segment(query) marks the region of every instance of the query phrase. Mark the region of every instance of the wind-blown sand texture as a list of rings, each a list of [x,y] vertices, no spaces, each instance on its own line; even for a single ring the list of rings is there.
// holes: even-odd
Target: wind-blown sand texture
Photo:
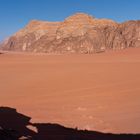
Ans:
[[[90,55],[53,55],[22,53],[6,53],[0,55],[0,106],[7,106],[15,108],[19,111],[24,113],[32,117],[32,122],[43,122],[58,123],[70,127],[77,127],[81,129],[86,129],[117,133],[140,133],[140,48],[133,48],[124,50]]]

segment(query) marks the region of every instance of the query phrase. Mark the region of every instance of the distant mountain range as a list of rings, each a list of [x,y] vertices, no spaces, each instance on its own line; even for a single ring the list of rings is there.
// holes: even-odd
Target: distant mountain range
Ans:
[[[122,23],[117,23],[114,21],[106,19],[98,19],[86,14],[82,13],[77,13],[67,18],[62,22],[53,22],[33,20],[29,22],[27,26],[16,33],[9,38],[4,41],[0,46],[1,46],[3,50],[21,51],[32,52],[42,52],[54,54],[76,53],[83,54],[97,53],[106,51],[112,49],[122,49],[130,47],[140,47],[140,20],[136,21],[129,21]]]

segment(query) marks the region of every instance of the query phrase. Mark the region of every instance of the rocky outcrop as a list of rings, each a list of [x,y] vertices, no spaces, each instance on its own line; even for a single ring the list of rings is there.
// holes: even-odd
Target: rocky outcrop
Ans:
[[[34,52],[57,53],[92,53],[101,52],[105,51],[109,49],[122,49],[130,47],[139,47],[140,45],[140,21],[128,21],[121,24],[115,22],[111,20],[105,19],[97,19],[93,17],[83,13],[78,13],[76,14],[71,16],[67,18],[62,22],[50,22],[33,20],[23,29],[18,32],[12,36],[2,44],[2,48],[5,50],[22,51]]]

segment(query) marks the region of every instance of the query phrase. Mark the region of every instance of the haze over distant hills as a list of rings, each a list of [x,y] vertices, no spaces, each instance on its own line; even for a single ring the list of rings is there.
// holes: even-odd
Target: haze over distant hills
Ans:
[[[140,45],[140,21],[128,21],[120,24],[108,19],[97,19],[89,15],[82,13],[78,13],[76,14],[71,16],[67,18],[62,22],[53,22],[33,20],[29,22],[27,26],[16,33],[8,39],[4,41],[1,45],[3,50],[21,51],[30,52],[35,52],[56,53],[60,54],[65,53],[78,53],[83,54],[101,52],[112,49],[122,49],[130,47],[139,47]]]

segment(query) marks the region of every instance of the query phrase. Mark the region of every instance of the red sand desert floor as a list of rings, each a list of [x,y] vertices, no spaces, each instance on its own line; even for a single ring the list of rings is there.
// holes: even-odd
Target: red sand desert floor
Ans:
[[[81,129],[98,130],[98,131],[120,133],[140,133],[140,48],[131,49],[125,49],[127,50],[90,55],[56,55],[11,53],[7,53],[0,55],[0,106],[7,106],[16,108],[21,113],[31,116],[33,122],[43,122],[58,123],[65,126],[72,127],[77,127]]]

